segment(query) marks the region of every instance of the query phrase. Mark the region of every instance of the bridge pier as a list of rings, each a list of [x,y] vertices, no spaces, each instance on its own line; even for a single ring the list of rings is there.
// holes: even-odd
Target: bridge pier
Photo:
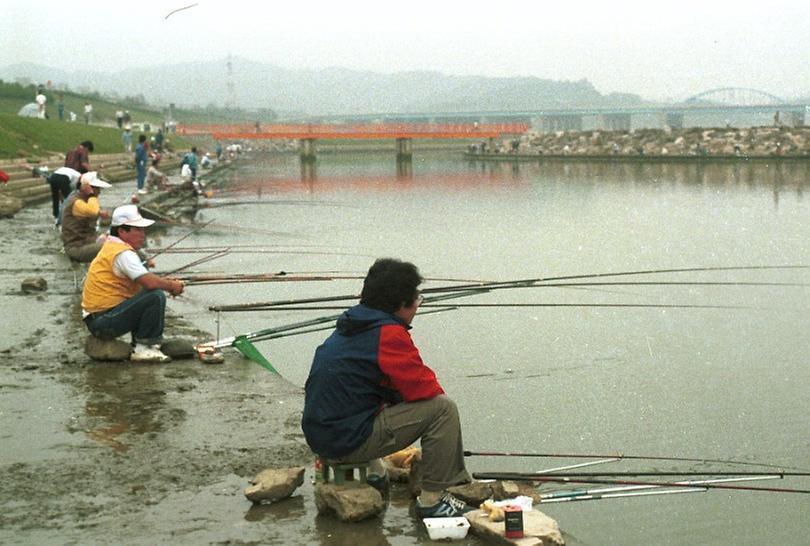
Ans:
[[[396,156],[397,162],[408,161],[412,159],[412,138],[396,138]]]
[[[600,121],[601,125],[604,130],[623,130],[627,131],[631,129],[631,115],[619,113],[617,114],[604,114],[600,115]]]
[[[575,114],[565,114],[561,115],[544,115],[539,118],[541,130],[544,132],[569,131],[581,131],[583,126],[583,116]]]
[[[316,139],[312,138],[305,138],[299,140],[299,150],[300,158],[302,162],[314,162],[316,158],[316,144],[315,146]]]

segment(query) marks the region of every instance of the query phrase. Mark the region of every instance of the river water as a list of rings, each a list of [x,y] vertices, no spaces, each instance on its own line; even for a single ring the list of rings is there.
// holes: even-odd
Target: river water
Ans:
[[[808,264],[810,202],[803,196],[810,169],[807,163],[627,164],[591,163],[484,164],[468,162],[452,152],[416,152],[411,172],[399,176],[391,153],[322,155],[313,170],[303,170],[294,156],[270,156],[229,171],[227,190],[211,202],[232,204],[200,211],[198,221],[216,221],[180,246],[264,245],[263,252],[233,253],[194,269],[212,272],[331,272],[362,276],[376,256],[391,256],[415,262],[426,278],[501,280],[664,269]],[[412,334],[424,357],[461,409],[466,449],[481,451],[649,455],[753,461],[810,468],[810,451],[807,386],[810,382],[809,288],[797,286],[643,285],[639,281],[744,282],[810,282],[810,269],[764,269],[632,275],[597,279],[637,284],[513,289],[457,300],[461,303],[538,303],[564,306],[464,308],[415,318]],[[541,509],[559,522],[569,544],[805,544],[810,526],[810,495],[716,490],[710,492],[544,505]],[[361,280],[345,280],[190,287],[179,311],[212,332],[216,320],[206,305],[358,293]],[[313,351],[328,332],[316,332],[257,344],[285,378],[298,385],[304,384]],[[220,334],[232,335],[340,312],[326,310],[221,314]],[[608,471],[748,471],[760,469],[732,465],[658,461],[621,461],[592,468]],[[571,459],[473,457],[468,460],[471,471],[533,471],[582,461]],[[402,511],[391,508],[383,524],[385,540],[392,544],[410,544],[425,540]],[[810,478],[792,478],[748,485],[810,489]],[[201,256],[171,254],[161,265],[171,268]],[[604,304],[638,304],[652,307],[608,307]],[[444,285],[447,281],[428,281],[424,287]],[[679,305],[727,307],[662,307]]]

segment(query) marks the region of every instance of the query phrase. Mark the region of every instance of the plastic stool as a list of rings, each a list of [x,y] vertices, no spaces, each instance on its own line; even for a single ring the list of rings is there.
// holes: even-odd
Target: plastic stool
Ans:
[[[321,464],[322,478],[324,483],[329,483],[330,479],[330,468],[336,485],[342,485],[347,481],[353,481],[355,478],[354,470],[358,469],[359,481],[366,484],[369,462],[351,463],[333,463],[321,458]]]

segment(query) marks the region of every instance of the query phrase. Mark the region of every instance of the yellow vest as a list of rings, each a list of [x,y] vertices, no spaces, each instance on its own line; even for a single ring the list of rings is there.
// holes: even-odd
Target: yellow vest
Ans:
[[[126,250],[134,250],[129,244],[108,240],[103,245],[96,257],[90,265],[83,289],[82,296],[82,308],[89,313],[96,313],[109,310],[138,293],[141,289],[140,285],[126,277],[119,277],[113,271],[113,263],[117,255]]]

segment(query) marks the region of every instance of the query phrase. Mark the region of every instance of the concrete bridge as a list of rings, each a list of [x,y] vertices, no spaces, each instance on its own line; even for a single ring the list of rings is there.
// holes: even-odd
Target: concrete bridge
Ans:
[[[438,139],[491,140],[508,135],[517,135],[525,133],[529,128],[529,124],[516,122],[506,123],[386,123],[300,124],[262,124],[258,122],[251,124],[205,125],[178,125],[177,134],[187,135],[204,134],[220,140],[277,139],[298,140],[300,144],[300,155],[303,160],[314,160],[316,153],[316,140],[377,140],[394,139],[396,144],[397,161],[408,160],[412,157],[412,139]]]
[[[678,129],[688,126],[718,126],[730,122],[738,126],[753,125],[774,125],[797,126],[810,122],[810,105],[791,101],[756,89],[731,87],[707,90],[678,103],[645,103],[629,106],[599,107],[555,107],[522,110],[447,112],[378,113],[326,116],[318,116],[318,121],[339,122],[369,122],[374,121],[382,123],[400,122],[445,123],[449,122],[466,123],[475,122],[482,123],[496,121],[505,123],[516,122],[531,124],[533,129],[543,132],[590,129],[611,130],[626,130],[643,127],[654,128],[668,127]]]

